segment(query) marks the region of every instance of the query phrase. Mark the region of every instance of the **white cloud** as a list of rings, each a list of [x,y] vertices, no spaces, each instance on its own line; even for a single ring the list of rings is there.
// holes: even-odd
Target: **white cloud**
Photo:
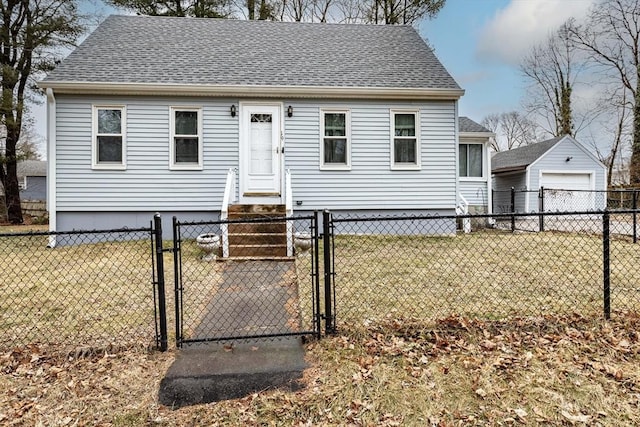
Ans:
[[[476,54],[479,59],[503,62],[509,64],[517,64],[530,47],[545,40],[550,33],[568,19],[572,17],[580,20],[584,18],[589,8],[596,0],[511,0],[507,6],[497,11],[493,17],[481,30],[476,48]]]

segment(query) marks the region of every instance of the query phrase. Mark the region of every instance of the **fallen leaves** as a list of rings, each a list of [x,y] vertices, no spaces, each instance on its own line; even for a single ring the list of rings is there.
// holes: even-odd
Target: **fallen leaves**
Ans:
[[[640,425],[637,407],[640,400],[640,344],[636,330],[640,328],[640,320],[633,316],[609,322],[587,320],[579,316],[522,318],[507,322],[474,320],[453,316],[432,324],[410,318],[390,318],[381,322],[370,321],[366,328],[352,326],[341,329],[341,335],[327,337],[306,345],[310,367],[305,373],[305,388],[295,393],[277,391],[256,393],[243,399],[174,410],[157,406],[157,386],[172,355],[135,351],[106,352],[86,351],[55,355],[45,347],[31,346],[0,354],[0,424],[43,425],[232,425],[283,424],[295,426],[320,425],[425,425],[446,427],[465,425]]]

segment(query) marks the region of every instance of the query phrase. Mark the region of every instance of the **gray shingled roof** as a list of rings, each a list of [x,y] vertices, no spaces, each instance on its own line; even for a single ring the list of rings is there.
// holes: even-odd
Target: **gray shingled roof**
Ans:
[[[464,116],[460,116],[458,119],[459,132],[488,133],[492,133],[492,132],[480,124]]]
[[[38,160],[25,160],[17,163],[17,176],[22,179],[25,176],[47,176],[47,162]]]
[[[565,135],[537,143],[514,149],[496,153],[491,159],[492,173],[506,172],[509,171],[524,170],[528,166],[534,162],[565,137]]]
[[[44,82],[150,83],[169,84],[299,86],[397,88],[461,89],[414,29],[409,26],[385,26],[341,24],[302,23],[140,16],[110,16],[73,52],[45,78]]]

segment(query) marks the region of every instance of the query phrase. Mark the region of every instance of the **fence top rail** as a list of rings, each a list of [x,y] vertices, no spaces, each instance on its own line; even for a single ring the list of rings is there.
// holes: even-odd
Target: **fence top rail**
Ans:
[[[75,235],[100,234],[134,233],[142,232],[149,233],[153,232],[152,227],[140,228],[125,228],[114,229],[90,230],[80,230],[58,231],[36,231],[22,232],[0,233],[0,237],[15,237],[48,236]]]
[[[188,226],[211,225],[241,224],[252,223],[263,223],[284,222],[315,219],[314,215],[308,215],[304,216],[276,217],[253,218],[237,219],[232,219],[209,221],[181,221],[174,217],[174,224],[177,226]]]
[[[434,220],[449,219],[451,220],[465,218],[510,219],[513,217],[538,217],[542,216],[547,217],[570,216],[591,216],[596,215],[601,216],[606,213],[611,214],[640,214],[640,210],[626,209],[628,210],[601,210],[579,211],[555,212],[517,213],[470,214],[460,215],[422,215],[390,216],[372,216],[338,217],[332,216],[332,223],[341,223],[365,221],[397,221],[420,220]]]

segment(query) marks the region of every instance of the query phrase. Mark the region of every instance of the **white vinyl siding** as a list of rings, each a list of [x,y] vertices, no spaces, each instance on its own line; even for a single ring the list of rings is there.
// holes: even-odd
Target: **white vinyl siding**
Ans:
[[[57,95],[57,141],[56,164],[57,211],[67,212],[116,211],[124,212],[187,211],[220,211],[226,176],[229,168],[239,168],[238,136],[239,116],[231,117],[230,105],[239,103],[237,99],[184,98],[173,97],[100,97]],[[456,203],[457,150],[455,125],[456,101],[395,102],[359,101],[319,102],[315,100],[284,99],[284,105],[293,105],[293,117],[284,117],[285,168],[291,170],[293,190],[294,208],[298,210],[328,209],[341,210],[436,210],[453,213]],[[91,169],[91,124],[93,103],[104,105],[125,105],[127,110],[127,169],[123,171],[104,171]],[[199,105],[202,111],[203,170],[199,171],[185,170],[168,170],[170,151],[170,131],[169,116],[170,106]],[[344,171],[320,170],[320,107],[324,108],[351,111],[351,170],[347,175]],[[390,170],[390,109],[419,111],[421,170]]]
[[[220,211],[228,168],[238,168],[238,117],[231,117],[229,109],[234,100],[208,100],[188,98],[177,100],[173,98],[133,97],[104,98],[57,95],[57,139],[56,166],[57,210],[62,211],[141,211],[149,212],[177,210],[186,211],[206,210]],[[91,170],[91,115],[92,103],[98,101],[102,105],[119,104],[127,106],[127,171]],[[202,106],[203,171],[178,170],[168,171],[170,148],[169,107],[179,102],[184,105],[198,105]]]
[[[92,109],[92,169],[115,170],[122,170],[126,169],[126,155],[127,151],[126,142],[126,108],[121,105],[94,105]]]
[[[293,208],[308,210],[329,208],[337,210],[341,209],[364,210],[396,209],[400,210],[421,209],[454,209],[456,202],[456,175],[455,102],[437,101],[417,103],[392,103],[368,101],[336,102],[332,105],[323,104],[323,108],[349,108],[351,115],[351,169],[348,175],[340,171],[319,170],[320,145],[317,140],[320,130],[320,110],[314,101],[286,100],[285,105],[292,104],[295,112],[292,118],[285,118],[286,168],[291,170],[294,202],[303,203]],[[420,111],[421,170],[391,170],[389,166],[391,162],[390,142],[391,138],[390,109]]]
[[[526,182],[526,172],[519,172],[495,175],[493,178],[493,213],[507,213],[511,212],[511,190],[512,186],[516,190],[515,201],[515,211],[521,213],[525,212],[527,196],[529,193],[521,192],[527,189]],[[537,193],[535,195],[537,199]]]

